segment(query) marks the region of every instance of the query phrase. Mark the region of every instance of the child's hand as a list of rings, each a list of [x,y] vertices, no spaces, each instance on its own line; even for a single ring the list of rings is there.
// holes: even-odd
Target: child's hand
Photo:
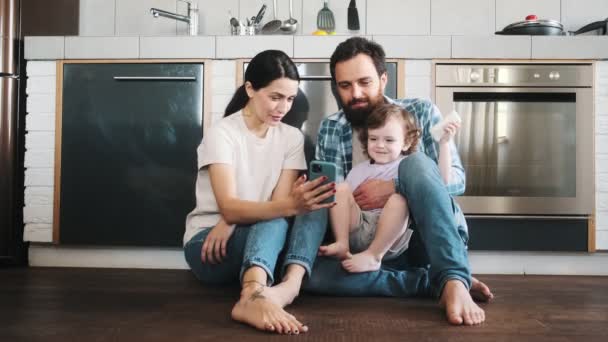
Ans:
[[[226,245],[235,228],[235,225],[228,225],[222,218],[216,226],[212,228],[210,232],[206,238],[201,250],[201,259],[203,263],[208,262],[212,264],[221,263],[226,256]]]
[[[458,122],[453,121],[446,124],[441,139],[439,140],[439,144],[445,144],[449,142],[455,135],[459,129],[460,127],[460,123]]]

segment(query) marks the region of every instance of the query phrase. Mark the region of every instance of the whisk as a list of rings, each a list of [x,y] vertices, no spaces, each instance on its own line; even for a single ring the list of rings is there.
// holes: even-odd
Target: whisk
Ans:
[[[324,7],[318,12],[317,19],[317,27],[319,30],[323,30],[327,32],[331,32],[335,31],[335,20],[333,12],[328,8],[328,1],[326,0],[324,3]]]

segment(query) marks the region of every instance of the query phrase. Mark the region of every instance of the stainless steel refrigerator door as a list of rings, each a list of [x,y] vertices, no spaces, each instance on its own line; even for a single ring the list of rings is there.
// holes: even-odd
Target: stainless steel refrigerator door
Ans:
[[[11,77],[0,77],[0,257],[10,255],[13,241],[14,226],[15,212],[15,191],[14,187],[15,177],[16,151],[16,111],[17,107],[16,98],[18,86],[18,80]]]
[[[18,53],[19,43],[19,0],[0,0],[0,75],[12,75],[18,73],[18,65],[19,57]]]

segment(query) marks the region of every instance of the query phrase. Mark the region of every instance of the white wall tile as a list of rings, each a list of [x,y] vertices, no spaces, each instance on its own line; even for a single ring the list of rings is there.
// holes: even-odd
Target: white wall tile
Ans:
[[[604,230],[602,231],[598,231],[596,235],[596,249],[599,250],[604,250],[602,251],[608,250],[608,230]],[[599,264],[598,267],[602,267]],[[604,266],[604,267],[608,267],[608,266]]]
[[[497,31],[501,30],[506,26],[515,22],[524,21],[526,16],[532,14],[537,15],[538,19],[547,19],[561,21],[560,0],[536,0],[532,1],[528,0],[496,0],[496,25],[495,27]]]
[[[38,131],[55,131],[55,114],[27,114],[26,117],[26,124],[25,128],[27,132]]]
[[[31,131],[26,134],[26,139],[25,144],[26,150],[39,149],[43,149],[47,150],[49,149],[53,149],[55,145],[55,133],[47,131]]]
[[[52,224],[53,216],[53,205],[26,205],[24,208],[23,215],[24,223],[45,223]]]
[[[214,60],[211,65],[212,71],[211,73],[212,77],[221,76],[230,76],[235,77],[236,73],[236,62],[232,60]]]
[[[181,36],[179,37],[139,37],[140,47],[140,58],[215,58],[215,38],[204,36]]]
[[[150,8],[156,8],[177,14],[177,9],[176,0],[118,0],[116,4],[116,34],[122,36],[153,35],[176,35],[177,31],[177,20],[161,17],[156,18],[151,15]],[[184,11],[178,14],[186,14]]]
[[[432,72],[432,62],[429,60],[407,60],[405,63],[405,69],[406,77],[417,76],[431,76]]]
[[[563,59],[579,59],[608,58],[608,36],[583,36],[569,37],[547,36],[532,36],[532,58]]]
[[[54,168],[31,168],[25,170],[25,181],[24,179],[25,186],[53,186],[54,182]]]
[[[351,36],[336,35],[334,36],[294,36],[294,58],[330,58],[337,46],[337,45],[351,37]]]
[[[230,35],[229,10],[233,16],[242,16],[239,13],[239,0],[206,1],[198,0],[199,6],[199,34],[204,35]],[[186,30],[187,24],[178,23],[178,30],[182,35]],[[185,4],[179,3],[178,7],[183,8]],[[265,18],[268,18],[270,12],[266,12]],[[257,10],[254,14],[246,14],[250,16],[257,14]]]
[[[116,36],[114,37],[65,37],[65,57],[69,59],[89,58],[93,59],[114,58],[139,58],[139,37]]]
[[[32,94],[27,96],[26,103],[26,112],[31,113],[35,112],[38,113],[55,113],[55,94]]]
[[[29,223],[25,225],[23,239],[24,241],[37,242],[52,242],[52,224]]]
[[[28,77],[39,76],[56,76],[57,62],[55,61],[27,61],[26,68]]]
[[[350,34],[354,33],[359,34],[366,34],[366,19],[367,0],[360,0],[356,2],[360,21],[360,30],[355,32],[349,31],[347,27],[347,10],[349,1],[343,0],[331,0],[327,3],[329,8],[333,13],[335,20],[336,34]],[[323,7],[323,0],[306,0],[302,10],[303,12],[302,34],[308,35],[317,30],[317,16],[319,12]],[[288,3],[284,0],[279,0],[280,3]],[[369,0],[375,3],[377,0]],[[279,3],[278,8],[282,7]]]
[[[65,50],[64,47],[64,37],[40,36],[34,37],[25,37],[24,44],[24,57],[29,60],[56,59],[63,59]]]
[[[596,153],[596,173],[600,174],[604,173],[608,173],[608,154],[598,154]],[[596,146],[599,143],[608,143],[608,139],[601,139],[601,141],[596,142]],[[597,137],[596,139],[597,139],[601,137]],[[597,146],[596,148],[596,152],[597,152]]]
[[[608,212],[608,193],[598,193],[597,196],[597,204],[596,209],[598,212],[603,211]],[[608,228],[608,227],[606,228],[607,230]]]
[[[431,3],[431,35],[487,35],[494,34],[495,24],[495,0],[461,0],[457,1],[449,0],[433,0]]]
[[[110,36],[115,35],[115,26],[116,0],[80,0],[79,27],[79,36]]]
[[[608,15],[608,1],[604,0],[561,0],[561,5],[562,23],[567,30],[577,30],[585,25],[595,21],[604,20]]]
[[[53,187],[47,187],[27,187],[24,193],[25,201],[26,205],[52,205],[54,198],[54,191]]]
[[[429,35],[431,32],[431,1],[427,0],[370,0],[367,5],[367,34],[376,35]]]
[[[26,92],[28,95],[33,94],[55,94],[56,90],[56,76],[35,76],[33,77],[28,77]]]
[[[452,58],[502,58],[529,59],[531,55],[531,40],[530,36],[452,36]]]
[[[372,39],[382,45],[388,58],[401,58],[418,59],[441,58],[450,58],[451,54],[451,36],[391,36],[375,35]]]
[[[608,192],[608,174],[602,173],[604,174],[598,174],[596,178],[597,179],[596,190],[600,192]]]
[[[405,89],[406,93],[406,97],[418,97],[430,99],[432,94],[432,85],[431,78],[428,76],[406,76],[406,85]],[[407,75],[407,70],[405,74]]]
[[[608,116],[605,117],[599,116],[596,119],[596,134],[601,134],[608,135]]]
[[[608,136],[606,135],[597,135],[596,138],[596,154],[608,154]]]
[[[225,36],[216,38],[216,58],[251,58],[260,52],[269,49],[275,49],[283,51],[289,56],[293,56],[293,36],[280,36],[276,35],[274,36]]]
[[[25,152],[24,161],[24,165],[26,168],[41,167],[46,168],[50,168],[54,166],[54,150],[30,150]]]
[[[212,101],[211,110],[213,113],[224,113],[224,111],[226,107],[232,98],[232,94],[228,95],[215,95],[212,97]]]
[[[234,76],[215,76],[211,81],[211,85],[212,91],[214,95],[231,95],[236,91],[237,86],[235,82],[236,80]]]

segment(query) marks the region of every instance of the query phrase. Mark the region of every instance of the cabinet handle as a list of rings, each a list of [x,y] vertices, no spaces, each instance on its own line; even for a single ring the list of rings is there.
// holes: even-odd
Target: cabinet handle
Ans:
[[[300,79],[303,80],[331,80],[331,76],[300,76]]]
[[[148,81],[152,80],[171,81],[196,81],[196,77],[192,76],[186,76],[182,77],[176,76],[114,76],[112,79],[120,81]]]

